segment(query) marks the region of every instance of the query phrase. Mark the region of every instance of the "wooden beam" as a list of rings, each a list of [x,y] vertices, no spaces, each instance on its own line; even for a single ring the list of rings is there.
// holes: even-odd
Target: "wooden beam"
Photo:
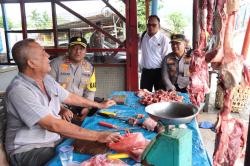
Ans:
[[[147,21],[149,16],[149,4],[150,4],[149,0],[145,0],[145,5],[146,19],[146,23],[147,25]]]
[[[116,14],[117,14],[117,16],[123,20],[125,22],[126,22],[126,18],[121,14],[111,5],[110,4],[107,0],[102,0],[106,5],[107,6]]]
[[[52,16],[53,30],[54,40],[54,44],[57,49],[58,46],[58,37],[57,22],[56,7],[54,0],[51,1]]]
[[[26,15],[25,8],[25,4],[23,0],[21,0],[20,3],[21,16],[22,28],[23,39],[26,39],[27,37],[27,28]]]
[[[138,89],[138,43],[137,24],[137,1],[133,0],[127,0],[126,3],[126,43],[127,55],[126,74],[126,90],[131,91],[137,91]]]
[[[65,5],[58,0],[55,0],[56,5],[57,4],[72,14],[77,17],[91,26],[93,26],[96,30],[101,32],[102,33],[106,36],[107,36],[114,41],[120,44],[122,44],[122,42],[105,31],[103,30],[99,27],[93,23],[91,22],[81,15],[77,13],[70,8]]]

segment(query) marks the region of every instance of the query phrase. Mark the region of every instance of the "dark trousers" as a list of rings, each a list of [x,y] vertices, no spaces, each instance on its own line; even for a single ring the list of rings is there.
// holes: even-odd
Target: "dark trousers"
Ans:
[[[69,109],[75,114],[80,116],[81,115],[81,111],[83,108],[84,107],[74,106],[67,105],[68,109]],[[96,108],[91,108],[87,116],[91,116],[95,114],[98,109]],[[95,97],[94,100],[96,102],[100,103],[104,101],[104,98]]]
[[[55,156],[55,152],[54,148],[50,147],[46,147],[44,148],[39,148],[33,149],[27,152],[19,153],[15,154],[10,157],[10,162],[11,166],[43,166],[51,159]]]
[[[187,89],[185,88],[179,88],[179,86],[178,85],[174,85],[176,89],[176,91],[183,93],[187,93]]]
[[[81,115],[81,110],[82,112],[83,107],[73,106],[67,105],[68,109],[69,109],[77,116],[73,116],[75,117],[71,120],[72,123],[77,125],[80,126],[82,125],[82,123],[86,116],[91,116],[95,114],[98,110],[97,108],[91,108],[88,113],[87,115]],[[94,100],[96,102],[100,103],[104,101],[104,98],[95,97]]]
[[[153,86],[155,90],[158,90],[163,88],[161,74],[161,68],[153,69],[147,69],[143,68],[142,71],[141,79],[140,84],[140,89],[146,89],[151,92],[152,92]]]

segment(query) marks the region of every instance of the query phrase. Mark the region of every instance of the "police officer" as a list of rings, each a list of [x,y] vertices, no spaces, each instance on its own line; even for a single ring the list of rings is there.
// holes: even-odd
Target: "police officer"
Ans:
[[[59,57],[52,60],[51,64],[51,68],[52,68],[50,73],[60,85],[69,91],[78,95],[86,98],[91,100],[95,100],[94,99],[96,88],[95,71],[93,66],[91,63],[84,59],[86,52],[87,42],[84,38],[78,37],[72,37],[69,42],[68,55]],[[73,118],[72,112],[76,114],[81,115],[83,119],[89,112],[89,108],[84,108],[78,107],[68,106],[69,109],[62,107],[61,112],[63,118],[69,121]]]
[[[171,42],[170,40],[172,51],[172,52],[167,55],[164,59],[162,63],[162,75],[163,83],[165,90],[174,90],[186,93],[187,91],[186,89],[189,83],[189,67],[191,59],[190,55],[187,54],[186,51],[187,40],[184,35],[180,34],[175,34],[171,36]]]

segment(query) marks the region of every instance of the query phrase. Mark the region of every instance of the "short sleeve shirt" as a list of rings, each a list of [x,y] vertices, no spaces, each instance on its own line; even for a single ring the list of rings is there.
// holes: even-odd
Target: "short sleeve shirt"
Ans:
[[[60,135],[42,128],[38,125],[38,121],[48,115],[52,115],[54,117],[59,119],[60,104],[69,96],[69,92],[64,89],[50,76],[46,75],[43,81],[47,92],[48,96],[42,92],[36,83],[33,79],[21,73],[19,73],[12,81],[8,87],[6,91],[6,98],[7,118],[6,141],[6,149],[8,154],[10,155],[23,152],[28,151],[34,148],[47,147],[53,147],[56,141],[60,140]]]

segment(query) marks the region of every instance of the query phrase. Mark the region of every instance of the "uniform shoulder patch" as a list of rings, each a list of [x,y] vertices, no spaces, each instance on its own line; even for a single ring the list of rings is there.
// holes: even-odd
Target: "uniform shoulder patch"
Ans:
[[[69,65],[64,63],[62,64],[60,64],[60,69],[64,72],[68,71],[69,69]]]

